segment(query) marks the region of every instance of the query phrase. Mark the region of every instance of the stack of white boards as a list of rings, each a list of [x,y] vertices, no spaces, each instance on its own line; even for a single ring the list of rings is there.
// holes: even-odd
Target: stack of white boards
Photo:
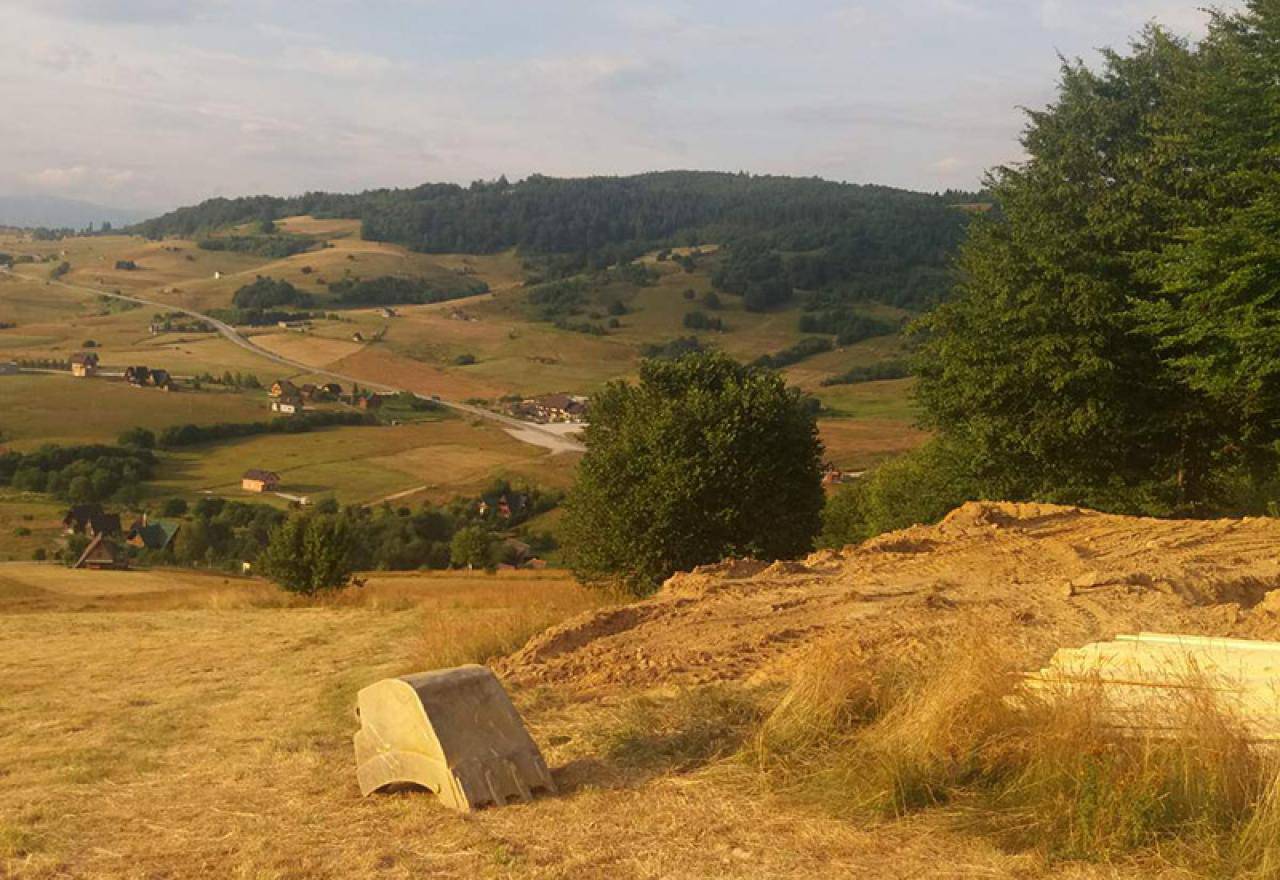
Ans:
[[[1233,720],[1244,737],[1258,743],[1280,743],[1280,642],[1147,633],[1117,636],[1114,641],[1093,643],[1074,649],[1059,649],[1048,666],[1026,677],[1026,685],[1032,692],[1048,699],[1074,698],[1094,706],[1107,725],[1137,734],[1174,736],[1187,732],[1210,713]]]

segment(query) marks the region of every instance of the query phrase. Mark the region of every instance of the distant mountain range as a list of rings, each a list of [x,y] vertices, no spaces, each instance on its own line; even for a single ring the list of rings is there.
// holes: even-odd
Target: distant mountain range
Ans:
[[[63,228],[82,229],[92,223],[95,227],[107,222],[115,226],[124,226],[139,222],[152,216],[152,212],[105,206],[82,201],[48,196],[0,195],[0,226]]]

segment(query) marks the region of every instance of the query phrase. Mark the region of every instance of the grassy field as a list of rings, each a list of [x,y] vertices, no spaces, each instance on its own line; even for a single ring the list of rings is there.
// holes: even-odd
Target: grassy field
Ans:
[[[200,308],[227,306],[236,288],[259,274],[285,279],[318,294],[326,281],[391,273],[428,276],[459,273],[488,282],[492,292],[455,302],[399,308],[400,317],[386,318],[373,309],[343,311],[339,320],[319,320],[307,334],[270,328],[252,331],[255,342],[280,355],[361,378],[458,400],[565,391],[589,393],[608,380],[634,375],[643,346],[690,334],[682,320],[711,289],[709,256],[690,274],[674,263],[645,260],[660,273],[652,287],[612,283],[597,298],[622,300],[629,311],[606,337],[567,331],[531,318],[521,259],[511,252],[486,256],[414,254],[394,245],[362,241],[357,222],[299,217],[280,221],[286,231],[313,236],[328,246],[281,260],[201,250],[190,241],[149,242],[120,235],[37,243],[0,238],[0,250],[66,259],[73,266],[68,280]],[[422,433],[423,447],[358,446],[347,462],[318,439],[269,438],[183,459],[171,466],[164,490],[185,493],[230,484],[247,456],[255,462],[280,461],[303,493],[332,490],[343,500],[366,500],[427,484],[441,494],[507,468],[563,483],[563,461],[551,467],[502,435],[456,426]],[[0,281],[0,319],[18,325],[0,332],[0,357],[66,357],[93,338],[106,365],[147,364],[184,374],[252,371],[265,385],[289,372],[212,334],[149,334],[150,307],[121,311],[43,283],[52,264],[18,265],[25,279]],[[890,335],[809,358],[785,371],[789,381],[818,395],[827,409],[822,428],[832,462],[857,469],[919,444],[909,379],[824,388],[821,380],[853,367],[903,356],[903,341]],[[24,377],[16,384],[0,384],[0,403],[34,400],[28,413],[3,426],[7,437],[20,443],[86,437],[109,439],[134,422],[158,426],[175,422],[236,420],[259,405],[252,399],[174,396],[161,402],[101,385],[105,399],[85,400],[81,389],[62,386],[42,400],[35,391],[55,388]],[[786,348],[800,338],[797,308],[761,314],[745,312],[738,297],[721,295],[727,332],[701,334],[707,342],[745,360]],[[137,271],[115,271],[115,259],[133,259]],[[60,418],[69,409],[89,415],[81,421]],[[465,354],[476,362],[458,365]]]
[[[660,274],[656,283],[646,288],[615,281],[599,292],[594,310],[603,311],[604,300],[621,300],[630,311],[606,338],[561,330],[532,318],[523,287],[524,267],[514,253],[478,256],[416,254],[398,246],[361,240],[358,222],[300,217],[280,221],[284,230],[312,236],[326,247],[278,260],[201,250],[189,241],[152,242],[116,236],[43,243],[0,241],[0,247],[66,259],[73,267],[66,280],[200,309],[229,306],[234,291],[260,274],[286,280],[324,300],[328,283],[347,278],[369,278],[387,274],[450,278],[463,274],[488,283],[492,293],[440,305],[404,308],[402,318],[384,319],[373,310],[344,311],[343,320],[319,322],[311,335],[271,333],[259,337],[265,346],[325,367],[368,368],[379,377],[388,371],[361,360],[393,361],[437,388],[465,391],[471,396],[568,391],[588,393],[605,381],[633,373],[644,346],[690,334],[682,320],[711,288],[709,255],[692,274],[669,262],[645,261]],[[149,343],[163,347],[173,340],[142,341],[150,309],[141,314],[90,319],[81,313],[69,327],[60,315],[43,322],[37,312],[20,316],[19,327],[0,334],[0,348],[68,350],[80,344],[75,335],[91,331],[125,355]],[[726,333],[702,333],[705,341],[745,360],[784,349],[800,339],[797,308],[761,314],[745,312],[738,298],[722,294],[723,307],[717,314],[729,327]],[[793,380],[805,388],[843,370],[896,354],[901,345],[892,336],[816,357],[793,369]],[[175,370],[187,364],[209,364],[225,353],[232,369],[254,368],[235,352],[169,351]],[[17,267],[28,279],[26,297],[40,296],[50,264]],[[350,341],[357,330],[367,339],[382,329],[386,340],[372,348]],[[114,270],[115,259],[134,260],[140,268],[134,271]],[[459,367],[454,360],[463,354],[475,356],[477,363]],[[455,320],[458,310],[473,320]]]
[[[46,443],[113,443],[122,431],[137,426],[158,430],[176,424],[263,421],[272,417],[264,393],[239,393],[219,390],[166,392],[132,387],[122,381],[103,378],[77,379],[67,374],[29,374],[0,377],[1,443],[22,451]]]
[[[267,435],[167,452],[152,488],[154,495],[193,497],[210,492],[231,497],[251,497],[239,488],[240,476],[249,466],[272,470],[282,475],[282,492],[316,497],[333,496],[343,503],[368,503],[390,495],[421,488],[413,497],[439,501],[475,492],[499,476],[549,487],[564,487],[570,482],[577,456],[552,456],[546,451],[520,443],[490,424],[476,425],[454,418],[398,426],[331,428],[300,435]],[[251,496],[256,499],[285,503],[270,496]]]
[[[313,605],[292,600],[261,581],[177,571],[92,573],[28,564],[0,566],[0,772],[0,876],[22,880],[110,878],[118,880],[413,878],[647,880],[654,878],[805,878],[834,876],[1091,880],[1190,875],[1161,858],[1090,865],[1003,848],[955,804],[878,821],[854,797],[884,795],[881,787],[896,780],[908,794],[912,780],[948,783],[972,761],[933,757],[972,748],[975,681],[985,697],[1008,675],[969,675],[940,693],[870,678],[845,650],[842,665],[805,663],[788,700],[740,684],[639,692],[617,688],[595,695],[540,686],[512,687],[511,695],[552,769],[559,793],[524,804],[460,815],[421,790],[359,796],[351,743],[355,693],[379,678],[491,659],[510,652],[544,627],[605,603],[555,573],[373,575],[366,586]],[[866,682],[889,695],[850,750],[847,714],[832,710],[855,700]],[[1165,795],[1178,775],[1138,774],[1141,794]],[[1023,737],[1031,747],[1079,742],[1046,725],[1047,736]],[[796,756],[783,732],[810,731],[817,744]],[[988,723],[976,736],[1005,736],[1011,729]],[[1008,717],[1007,700],[979,719]],[[1209,775],[1178,765],[1195,784]],[[1118,819],[1130,819],[1141,806],[1117,810]],[[1112,775],[1140,764],[1128,757]]]
[[[51,554],[62,534],[60,523],[66,507],[42,495],[7,490],[0,493],[0,561],[29,561],[37,548],[43,548]]]

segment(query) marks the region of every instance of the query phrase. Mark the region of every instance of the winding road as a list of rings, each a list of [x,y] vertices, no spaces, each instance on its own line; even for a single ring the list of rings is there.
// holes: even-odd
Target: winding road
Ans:
[[[421,394],[411,390],[369,381],[278,355],[254,343],[252,339],[241,334],[231,325],[202,313],[168,303],[135,296],[117,293],[51,279],[45,283],[77,293],[110,298],[179,313],[206,322],[227,340],[245,350],[282,366],[383,392],[408,392],[421,399],[436,403],[454,410],[500,424],[508,434],[521,442],[548,449],[554,454],[585,451],[585,446],[578,441],[545,429],[539,425],[517,419],[474,405]],[[16,278],[36,282],[40,280],[0,267],[2,272]]]

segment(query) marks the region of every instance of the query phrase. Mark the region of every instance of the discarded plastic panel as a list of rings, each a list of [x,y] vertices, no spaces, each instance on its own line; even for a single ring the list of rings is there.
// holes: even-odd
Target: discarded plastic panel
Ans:
[[[359,691],[356,707],[362,728],[354,735],[358,779],[362,795],[399,785],[416,784],[435,792],[444,805],[462,811],[529,801],[537,793],[555,793],[555,786],[543,757],[501,684],[487,667],[472,665],[382,680]]]

